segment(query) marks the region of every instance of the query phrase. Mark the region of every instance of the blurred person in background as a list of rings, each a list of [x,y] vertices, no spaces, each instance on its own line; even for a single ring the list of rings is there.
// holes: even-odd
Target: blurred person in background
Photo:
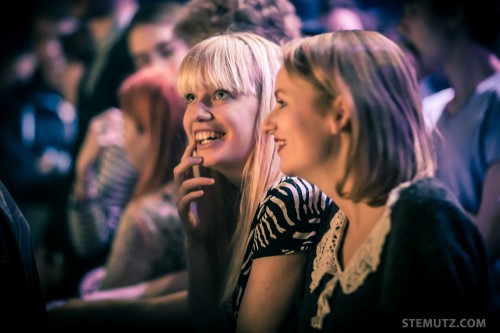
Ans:
[[[179,162],[185,143],[185,136],[182,130],[182,117],[184,109],[184,103],[177,93],[175,82],[169,76],[169,71],[162,68],[145,68],[138,71],[125,80],[119,91],[119,100],[124,122],[123,145],[126,160],[137,180],[132,189],[132,197],[121,216],[112,241],[111,250],[103,268],[95,270],[84,281],[82,294],[97,290],[122,287],[158,277],[171,272],[185,269],[184,232],[175,205],[176,195],[173,184],[173,168]],[[95,201],[90,194],[93,190],[86,181],[85,173],[90,171],[77,168],[77,180],[73,194],[76,207],[80,205],[87,206],[90,211],[93,205],[100,206],[99,198]],[[91,223],[87,232],[99,233]],[[95,136],[89,136],[85,140],[94,140]]]
[[[65,189],[71,176],[72,154],[77,135],[78,115],[74,107],[64,96],[62,78],[67,62],[61,41],[61,36],[71,33],[75,27],[75,22],[66,9],[47,2],[40,2],[36,8],[29,36],[19,53],[15,52],[11,54],[14,63],[19,65],[19,70],[10,86],[2,91],[2,113],[0,125],[0,159],[4,162],[0,163],[0,177],[13,196],[30,225],[36,253],[41,253],[45,248],[48,229],[65,214],[61,212],[61,204],[65,199]]]
[[[29,225],[16,203],[0,180],[0,311],[2,315],[2,325],[9,327],[30,328],[34,325],[42,329],[47,327],[47,312],[45,306],[45,301],[40,279]],[[20,314],[24,320],[19,320]]]
[[[423,110],[429,131],[432,133],[437,152],[437,164],[436,177],[448,186],[474,221],[480,230],[486,245],[492,276],[493,310],[497,317],[500,312],[500,188],[500,115],[500,59],[495,52],[500,32],[500,7],[497,2],[481,1],[456,1],[404,0],[404,14],[401,19],[399,28],[404,37],[415,47],[424,66],[428,68],[441,68],[451,87],[426,97],[423,102]]]
[[[137,174],[127,157],[124,145],[124,122],[122,109],[113,107],[105,110],[91,119],[84,141],[77,156],[75,177],[72,190],[68,199],[68,214],[69,238],[76,257],[68,261],[68,284],[78,285],[82,275],[94,268],[103,264],[107,257],[125,207],[130,201],[137,179]],[[131,20],[127,33],[127,46],[134,60],[136,71],[146,68],[164,69],[166,79],[175,80],[180,62],[188,49],[182,44],[172,44],[174,23],[180,14],[182,6],[176,3],[162,3],[158,3],[142,5]]]

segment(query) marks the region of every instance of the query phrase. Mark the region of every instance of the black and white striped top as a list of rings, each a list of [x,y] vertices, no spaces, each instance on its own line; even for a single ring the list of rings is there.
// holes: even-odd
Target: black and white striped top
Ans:
[[[119,145],[111,145],[103,147],[98,164],[88,174],[87,180],[88,196],[83,200],[77,201],[71,197],[68,208],[68,217],[70,236],[73,247],[79,256],[87,258],[109,248],[125,207],[129,201],[138,176],[128,160],[126,153],[123,147]]]
[[[78,255],[83,258],[93,257],[98,254],[106,256],[117,228],[124,209],[130,199],[139,174],[130,163],[123,145],[123,134],[124,124],[121,110],[114,108],[110,108],[92,119],[88,132],[95,135],[100,148],[99,155],[93,164],[89,165],[85,175],[85,197],[77,199],[71,196],[68,205],[68,212],[69,234],[72,245]]]
[[[254,259],[270,256],[291,254],[302,251],[309,251],[313,248],[317,229],[323,213],[333,202],[317,187],[300,178],[294,177],[284,177],[268,190],[258,206],[247,241],[247,246],[237,286],[232,299],[231,309],[234,320],[236,320],[241,302],[249,277]]]

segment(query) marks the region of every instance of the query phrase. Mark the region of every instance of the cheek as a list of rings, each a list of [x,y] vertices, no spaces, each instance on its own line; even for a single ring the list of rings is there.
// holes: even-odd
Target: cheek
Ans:
[[[302,164],[313,163],[320,157],[322,148],[327,142],[329,137],[324,132],[322,125],[323,123],[302,121],[299,119],[294,119],[290,124],[289,131],[293,138],[293,149],[296,154],[296,159]]]
[[[183,121],[183,126],[184,130],[189,137],[190,135],[190,129],[192,121],[190,115],[189,109],[187,109],[184,114]]]
[[[134,168],[138,171],[142,169],[148,151],[149,143],[145,135],[138,135],[134,137],[130,137],[128,142],[126,142],[125,148],[129,161]]]
[[[148,141],[149,136],[140,136],[138,142],[136,156],[137,154],[138,164],[142,166],[143,162],[144,162],[147,155],[148,149],[150,145],[149,139]]]
[[[134,148],[136,145],[134,141],[136,141],[134,135],[129,131],[125,131],[124,136],[124,148],[129,158],[132,158],[134,154]]]
[[[237,140],[241,150],[246,151],[250,150],[254,147],[255,143],[255,119],[250,117],[236,120],[235,129]]]
[[[195,106],[192,104],[186,102],[186,103],[183,115],[183,126],[186,131],[188,131],[191,127],[191,126],[195,119]]]

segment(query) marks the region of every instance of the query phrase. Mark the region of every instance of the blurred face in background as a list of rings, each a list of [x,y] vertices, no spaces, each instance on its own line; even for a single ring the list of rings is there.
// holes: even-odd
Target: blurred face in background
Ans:
[[[66,62],[60,41],[56,38],[51,38],[49,39],[44,39],[37,41],[35,50],[38,61],[38,65],[44,82],[58,91],[61,91],[63,84],[62,78],[66,64]]]
[[[444,20],[446,19],[437,17],[433,14],[430,3],[423,1],[408,2],[404,6],[404,13],[399,23],[398,30],[415,49],[422,67],[430,69],[434,68],[448,57],[448,53],[453,49],[450,45],[451,41],[454,40],[453,26]]]
[[[360,15],[353,10],[348,8],[337,8],[332,10],[325,16],[324,24],[326,31],[352,30],[360,30],[365,29]]]
[[[134,27],[129,34],[128,40],[129,50],[135,64],[137,70],[147,67],[162,67],[170,70],[174,73],[177,73],[182,60],[187,53],[188,47],[182,41],[173,38],[173,25],[141,24]]]

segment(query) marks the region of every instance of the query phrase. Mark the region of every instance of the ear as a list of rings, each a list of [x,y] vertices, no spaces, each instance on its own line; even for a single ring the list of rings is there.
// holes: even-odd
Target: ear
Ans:
[[[333,100],[331,106],[331,110],[328,119],[330,127],[331,134],[338,134],[347,127],[348,124],[351,117],[352,111],[348,104],[346,99],[344,96],[340,95]]]

